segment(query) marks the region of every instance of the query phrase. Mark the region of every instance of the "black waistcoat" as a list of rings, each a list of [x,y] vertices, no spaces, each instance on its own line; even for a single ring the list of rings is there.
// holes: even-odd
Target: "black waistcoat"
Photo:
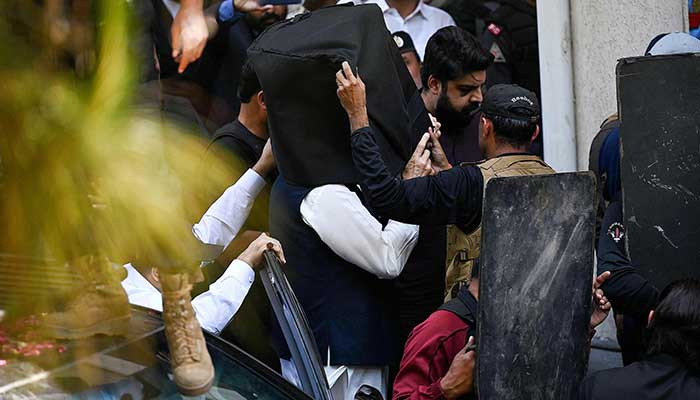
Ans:
[[[282,243],[287,261],[283,269],[306,314],[322,358],[325,364],[329,346],[331,350],[330,365],[351,365],[380,366],[387,365],[394,351],[394,338],[392,326],[390,282],[382,280],[337,256],[320,238],[313,229],[303,222],[300,210],[301,202],[312,189],[291,185],[278,177],[273,187],[271,195],[270,224],[270,233]],[[278,342],[282,358],[286,355],[284,345]],[[342,230],[342,221],[337,227]]]

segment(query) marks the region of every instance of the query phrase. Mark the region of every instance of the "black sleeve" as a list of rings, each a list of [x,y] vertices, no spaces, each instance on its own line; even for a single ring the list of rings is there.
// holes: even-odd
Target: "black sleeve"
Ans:
[[[614,308],[620,313],[637,318],[646,320],[649,311],[655,307],[658,299],[658,290],[641,275],[636,270],[631,264],[625,252],[625,236],[615,232],[615,228],[622,228],[622,205],[621,200],[615,200],[608,206],[603,220],[597,255],[598,259],[598,274],[608,271],[612,272],[611,277],[603,284],[602,289]],[[619,238],[616,242],[615,237]]]
[[[408,223],[426,225],[437,225],[456,224],[467,233],[477,227],[481,219],[483,183],[483,178],[479,169],[473,166],[463,167],[456,167],[433,176],[423,177],[406,180],[400,180],[389,173],[383,161],[370,127],[355,131],[351,138],[353,160],[360,175],[361,185],[368,201],[377,213],[385,217]]]

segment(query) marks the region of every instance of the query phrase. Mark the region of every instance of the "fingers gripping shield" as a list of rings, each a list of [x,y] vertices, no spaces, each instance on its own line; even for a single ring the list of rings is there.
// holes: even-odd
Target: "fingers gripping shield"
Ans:
[[[595,205],[594,176],[590,173],[567,173],[563,174],[493,178],[486,186],[482,224],[481,265],[480,272],[477,351],[477,391],[481,399],[574,399],[586,369],[591,302]]]

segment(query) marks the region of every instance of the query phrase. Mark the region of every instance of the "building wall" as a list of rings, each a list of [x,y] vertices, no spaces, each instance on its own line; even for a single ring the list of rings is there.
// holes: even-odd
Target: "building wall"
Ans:
[[[659,33],[688,30],[687,0],[570,0],[571,24],[571,42],[573,57],[573,64],[577,166],[579,170],[587,169],[590,144],[602,121],[617,110],[616,99],[615,68],[619,58],[642,55],[650,40]]]
[[[659,33],[677,31],[688,31],[687,0],[537,0],[539,42],[545,153],[545,160],[558,171],[586,170],[588,166],[588,156],[591,142],[603,120],[617,110],[615,71],[617,60],[625,57],[642,55],[650,40]],[[599,327],[594,342],[608,345],[616,343],[615,327],[611,317]]]

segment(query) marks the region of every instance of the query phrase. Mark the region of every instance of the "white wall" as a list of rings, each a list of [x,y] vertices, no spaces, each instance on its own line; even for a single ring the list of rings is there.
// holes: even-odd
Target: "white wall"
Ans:
[[[576,124],[574,103],[573,62],[569,0],[541,0],[537,2],[539,56],[541,83],[541,103],[542,107],[544,140],[544,160],[558,172],[569,172],[577,170],[576,137]]]
[[[545,154],[545,160],[558,171],[587,170],[590,144],[602,121],[616,111],[615,67],[619,58],[642,55],[650,40],[659,33],[677,31],[688,31],[687,0],[537,0],[539,38]]]
[[[587,169],[590,144],[602,121],[617,110],[616,100],[615,67],[619,58],[642,55],[650,40],[659,33],[688,30],[687,0],[570,0],[575,102],[578,169]]]
[[[558,171],[587,170],[590,144],[602,121],[617,110],[615,74],[615,67],[619,58],[642,55],[650,40],[661,32],[688,31],[687,0],[537,0],[538,26],[545,154],[545,160]],[[614,324],[610,321],[598,328],[596,339],[615,342]]]

